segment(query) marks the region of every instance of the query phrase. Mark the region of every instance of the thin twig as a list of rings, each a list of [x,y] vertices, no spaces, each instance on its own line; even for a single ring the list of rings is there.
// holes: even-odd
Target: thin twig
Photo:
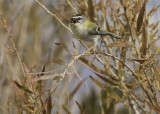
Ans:
[[[79,13],[77,11],[73,6],[69,0],[67,0],[67,2],[74,11],[75,13]]]
[[[64,67],[58,68],[55,70],[43,72],[28,72],[27,75],[34,75],[43,74],[41,73],[46,74],[54,73],[60,70],[61,70],[67,66],[62,66]]]
[[[26,76],[22,62],[22,61],[19,55],[15,44],[11,33],[9,32],[6,20],[5,19],[2,15],[0,15],[4,25],[4,27],[6,30],[8,34],[12,45],[17,57],[21,67],[24,77],[26,77]]]
[[[92,47],[88,49],[88,50],[81,54],[77,56],[75,56],[75,58],[68,64],[66,69],[65,69],[63,73],[51,75],[42,75],[44,76],[34,78],[28,81],[29,82],[33,82],[41,80],[46,80],[50,79],[59,78],[56,80],[61,80],[65,77],[67,73],[69,68],[72,67],[73,63],[77,60],[82,56],[83,56],[91,50],[94,48]]]
[[[100,87],[98,87],[98,96],[100,108],[101,110],[101,114],[105,114],[104,111],[104,109],[102,99],[103,99],[101,94]]]
[[[83,56],[87,53],[94,48],[94,46],[88,49],[88,50],[77,56],[75,56],[74,60],[71,61],[68,65],[63,74],[63,78],[64,78],[68,70],[76,60],[77,60],[82,56]]]
[[[134,100],[135,102],[141,109],[144,113],[145,114],[145,110],[143,108],[137,101],[137,100],[130,90],[128,90],[128,89],[122,80],[120,82],[123,87],[130,95]]]
[[[133,41],[134,46],[133,46],[135,50],[138,57],[139,57],[139,54],[135,45],[135,42],[134,37],[132,32],[131,25],[130,26],[128,15],[127,17],[126,7],[124,7],[124,15],[126,19],[126,21],[128,26],[131,37],[132,43]],[[124,5],[123,0],[122,1],[123,6]]]

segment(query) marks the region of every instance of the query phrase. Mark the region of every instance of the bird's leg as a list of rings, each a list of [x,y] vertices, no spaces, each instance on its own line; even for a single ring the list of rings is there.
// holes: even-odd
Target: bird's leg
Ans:
[[[98,43],[97,42],[99,41],[97,41],[93,43],[95,44],[92,46],[94,54],[94,55],[97,59],[97,60],[103,64],[105,63],[99,58],[95,52],[96,52],[96,46],[99,46],[97,45]]]
[[[102,37],[100,44],[100,50],[99,48],[100,52],[101,52],[102,48],[103,39]],[[102,54],[100,53],[100,57],[102,58]]]
[[[100,52],[102,48],[102,43],[104,42],[102,37],[100,44]]]

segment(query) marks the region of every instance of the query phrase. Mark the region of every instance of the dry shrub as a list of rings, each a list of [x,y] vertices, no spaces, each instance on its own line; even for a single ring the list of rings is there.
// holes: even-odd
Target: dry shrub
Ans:
[[[16,0],[14,1],[0,1],[1,6],[0,13],[1,17],[0,26],[0,54],[0,85],[1,83],[0,92],[1,99],[0,108],[0,112],[5,113],[51,113],[78,113],[94,114],[103,113],[149,113],[160,112],[159,100],[160,90],[160,73],[159,69],[160,65],[159,60],[159,42],[160,36],[158,36],[159,32],[159,21],[154,21],[152,24],[153,16],[159,9],[160,5],[157,5],[148,11],[145,10],[150,6],[146,6],[153,1],[145,0],[98,0],[70,0],[44,1],[40,2],[36,0],[34,1],[26,1],[22,3]],[[70,30],[68,26],[70,16],[74,13],[80,13],[85,17],[103,27],[108,31],[116,34],[122,37],[122,40],[117,40],[107,37],[102,41],[102,47],[95,52],[90,50],[91,44],[85,43],[79,40],[76,40],[77,38]],[[91,88],[87,89],[87,86],[94,86]],[[91,94],[86,95],[87,91]],[[75,39],[71,39],[72,35]],[[101,60],[97,59],[97,55]]]

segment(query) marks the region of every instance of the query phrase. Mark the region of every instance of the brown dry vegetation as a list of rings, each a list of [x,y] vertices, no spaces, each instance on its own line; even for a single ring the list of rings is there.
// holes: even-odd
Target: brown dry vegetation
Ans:
[[[46,114],[54,113],[59,114],[64,113],[71,114],[69,113],[98,114],[111,114],[116,113],[120,114],[133,113],[141,113],[145,114],[150,113],[160,113],[160,66],[159,57],[160,51],[158,46],[160,37],[159,33],[159,22],[155,19],[151,24],[151,18],[153,21],[153,15],[159,10],[160,4],[158,4],[147,12],[147,5],[153,0],[98,0],[100,1],[92,0],[25,0],[21,1],[15,0],[1,0],[0,3],[0,113],[48,113]],[[70,16],[77,12],[106,29],[106,30],[114,33],[124,38],[121,40],[116,40],[107,36],[103,42],[101,48],[96,50],[96,52],[90,51],[86,51],[93,44],[81,42],[70,30],[69,25]],[[98,59],[93,55],[95,54],[104,61],[96,60]]]

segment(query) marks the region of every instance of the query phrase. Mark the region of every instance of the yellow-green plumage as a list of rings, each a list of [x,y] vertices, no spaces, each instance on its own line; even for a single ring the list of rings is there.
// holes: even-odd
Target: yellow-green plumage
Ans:
[[[73,32],[76,36],[82,40],[87,41],[94,41],[95,43],[95,44],[105,36],[108,35],[116,38],[120,38],[119,37],[112,33],[108,32],[101,28],[99,26],[92,22],[86,19],[82,18],[82,16],[78,15],[73,15],[71,19],[72,25],[71,23],[71,28]]]
[[[91,27],[96,26],[94,27],[98,26],[94,23],[88,20],[85,20],[84,25],[86,27]]]

